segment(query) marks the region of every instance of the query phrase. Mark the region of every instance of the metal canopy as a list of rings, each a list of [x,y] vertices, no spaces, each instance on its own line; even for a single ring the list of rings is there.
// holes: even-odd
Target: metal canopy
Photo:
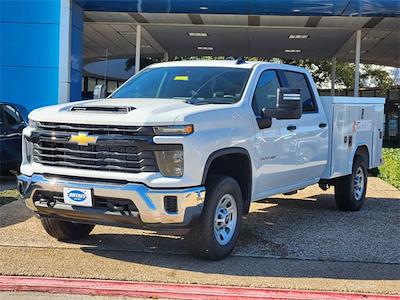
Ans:
[[[85,10],[90,11],[127,12],[152,13],[169,13],[202,14],[206,13],[213,14],[265,15],[292,15],[315,16],[367,16],[390,17],[400,16],[400,2],[397,0],[293,0],[204,0],[200,1],[186,0],[76,0]]]
[[[170,56],[193,56],[204,55],[273,57],[290,58],[328,59],[334,57],[341,61],[354,62],[356,30],[361,30],[361,62],[400,67],[400,18],[394,17],[307,16],[289,16],[218,14],[146,13],[100,12],[85,11],[84,54],[86,62],[103,58],[107,47],[109,57],[134,57],[136,41],[136,25],[141,23],[141,56],[163,56],[166,51]],[[391,2],[395,1],[374,1],[374,3]],[[201,36],[189,36],[190,32]],[[326,3],[330,1],[318,1],[319,3]],[[317,1],[306,1],[312,3]]]

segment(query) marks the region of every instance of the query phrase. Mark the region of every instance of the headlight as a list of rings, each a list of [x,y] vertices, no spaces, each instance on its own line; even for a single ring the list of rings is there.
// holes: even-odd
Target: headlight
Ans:
[[[162,175],[164,176],[181,177],[183,174],[184,161],[183,156],[183,149],[179,150],[173,150],[159,151],[155,151],[155,154],[159,169]]]
[[[188,135],[192,133],[193,133],[194,130],[193,125],[174,125],[172,126],[159,126],[153,127],[155,135]]]
[[[29,120],[29,127],[36,128],[38,124],[37,123],[37,122],[30,119]]]

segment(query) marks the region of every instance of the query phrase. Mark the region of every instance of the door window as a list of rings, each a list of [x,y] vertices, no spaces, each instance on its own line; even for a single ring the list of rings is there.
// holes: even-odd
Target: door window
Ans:
[[[276,107],[277,99],[277,90],[280,86],[280,84],[276,72],[273,70],[267,70],[262,73],[257,84],[256,89],[254,93],[252,105],[255,115],[258,116],[260,115],[262,108],[272,108]]]
[[[311,91],[309,83],[307,79],[303,73],[301,73],[290,71],[283,71],[284,74],[287,82],[288,87],[294,89],[300,89],[301,93],[302,105],[303,112],[317,112],[317,106],[316,106],[312,91]]]
[[[12,126],[19,125],[21,122],[22,121],[18,112],[15,108],[9,105],[4,105],[3,109],[5,117],[6,120],[9,126]]]

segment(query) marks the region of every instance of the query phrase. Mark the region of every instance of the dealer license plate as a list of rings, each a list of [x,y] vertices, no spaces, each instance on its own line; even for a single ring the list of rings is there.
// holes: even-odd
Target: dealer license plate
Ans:
[[[81,189],[64,187],[63,193],[64,203],[77,206],[91,207],[93,206],[92,201],[92,190],[90,189]]]

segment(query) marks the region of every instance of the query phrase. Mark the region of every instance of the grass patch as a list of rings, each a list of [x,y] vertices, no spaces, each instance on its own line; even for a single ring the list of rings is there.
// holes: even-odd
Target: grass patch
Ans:
[[[400,148],[384,148],[382,152],[384,161],[384,164],[379,168],[380,172],[379,172],[378,176],[385,181],[399,189],[400,189]]]
[[[17,200],[19,196],[19,192],[16,190],[7,190],[5,191],[1,191],[0,194],[0,206],[4,205]]]

